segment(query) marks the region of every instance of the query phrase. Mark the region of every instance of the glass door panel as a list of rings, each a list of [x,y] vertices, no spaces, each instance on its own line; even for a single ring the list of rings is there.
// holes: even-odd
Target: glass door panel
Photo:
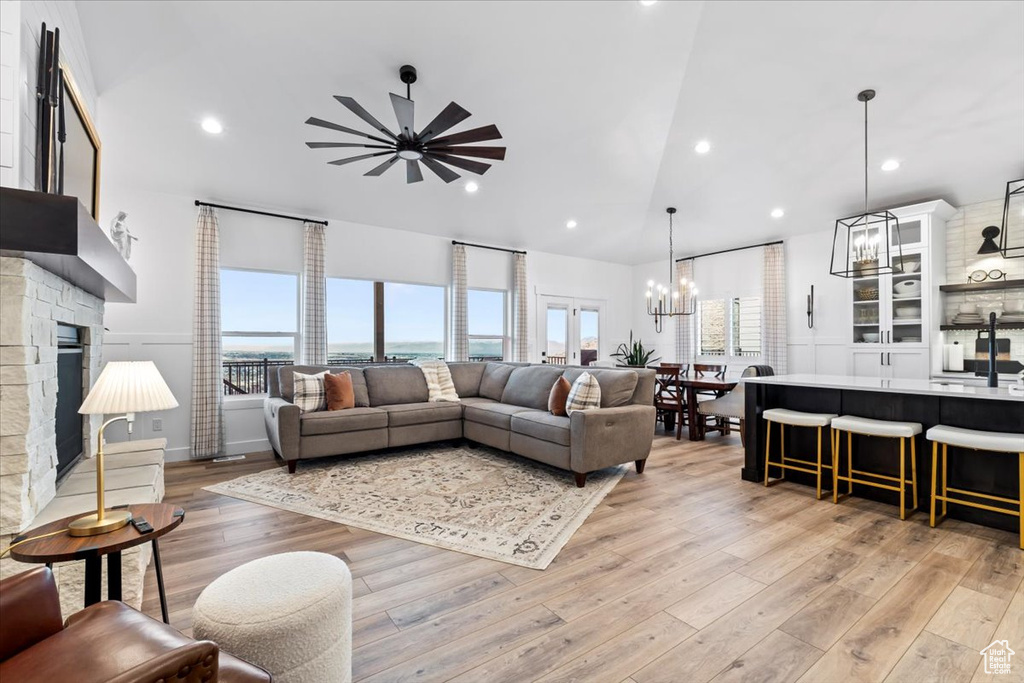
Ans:
[[[891,334],[888,342],[900,344],[919,344],[923,342],[922,267],[922,255],[918,253],[910,253],[904,252],[901,265],[899,255],[894,253],[892,257],[893,274],[891,278],[892,324]]]
[[[579,365],[588,366],[598,359],[600,346],[600,311],[596,309],[581,308],[579,316],[579,342],[580,354]]]
[[[922,245],[923,239],[923,223],[921,219],[913,219],[915,220],[899,221],[899,239],[897,242],[896,231],[892,231],[890,235],[890,242],[892,246],[902,245],[903,250],[904,248]]]
[[[857,343],[881,343],[881,323],[882,313],[880,297],[880,280],[879,276],[854,278],[853,288],[852,342]]]
[[[565,365],[569,338],[569,312],[566,306],[548,304],[546,312],[545,358],[547,363]]]

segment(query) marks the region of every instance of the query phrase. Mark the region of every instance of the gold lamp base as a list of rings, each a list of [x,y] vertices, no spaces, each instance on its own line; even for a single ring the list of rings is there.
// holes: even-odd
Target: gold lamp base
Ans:
[[[69,528],[69,535],[77,537],[99,535],[111,532],[121,528],[130,523],[132,516],[128,510],[105,510],[102,519],[95,513],[81,517],[70,523]]]

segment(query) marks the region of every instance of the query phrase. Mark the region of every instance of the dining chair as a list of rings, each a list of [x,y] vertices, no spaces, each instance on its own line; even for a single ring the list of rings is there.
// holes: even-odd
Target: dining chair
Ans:
[[[676,440],[681,439],[682,431],[687,415],[685,396],[685,392],[680,382],[680,376],[685,373],[681,364],[663,364],[651,367],[655,372],[656,384],[654,402],[659,417],[668,429],[671,422],[669,415],[673,416],[675,422]]]
[[[744,385],[741,381],[737,386],[720,398],[698,403],[697,410],[699,423],[698,432],[703,436],[712,431],[717,431],[727,436],[730,432],[730,420],[737,420],[741,438],[741,445],[745,447],[745,396]],[[747,367],[741,374],[741,378],[775,375],[773,369],[766,365],[753,365]],[[714,418],[714,425],[709,425],[708,418]]]

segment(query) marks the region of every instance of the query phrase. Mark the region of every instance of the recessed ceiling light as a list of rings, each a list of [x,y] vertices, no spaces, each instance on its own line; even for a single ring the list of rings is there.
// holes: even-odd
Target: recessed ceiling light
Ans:
[[[465,191],[469,193],[474,193],[478,191],[479,185],[475,181],[470,181],[465,184]]]
[[[891,159],[884,161],[880,168],[884,171],[894,171],[900,167],[900,162],[895,159]]]
[[[699,154],[705,154],[709,152],[711,148],[711,146],[709,142],[705,140],[701,140],[694,147],[695,151]]]
[[[216,118],[208,117],[201,122],[201,126],[203,130],[211,134],[219,134],[224,130],[222,125]]]
[[[572,229],[577,227],[577,221],[571,219],[566,222],[566,226],[568,229]]]
[[[643,6],[648,7],[653,5],[656,4],[657,0],[639,0],[639,4]]]
[[[770,213],[771,217],[778,219],[778,218],[782,218],[785,214],[784,210],[781,208],[774,208]]]

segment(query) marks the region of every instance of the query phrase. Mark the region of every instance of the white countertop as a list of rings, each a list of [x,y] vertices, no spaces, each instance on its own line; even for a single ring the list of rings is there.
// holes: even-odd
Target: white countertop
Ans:
[[[963,397],[972,398],[1017,401],[1024,402],[1024,393],[1011,393],[1011,389],[1005,386],[994,388],[983,386],[961,384],[954,381],[932,380],[892,379],[830,375],[791,374],[771,376],[745,378],[743,382],[853,390],[872,391],[891,393]]]

